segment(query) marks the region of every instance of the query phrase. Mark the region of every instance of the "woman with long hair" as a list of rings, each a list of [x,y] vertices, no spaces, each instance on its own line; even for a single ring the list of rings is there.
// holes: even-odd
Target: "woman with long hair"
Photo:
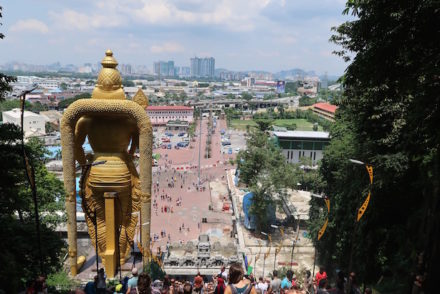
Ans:
[[[138,284],[134,291],[132,290],[130,294],[135,294],[133,293],[140,294],[151,294],[151,279],[149,275],[148,274],[143,272],[144,273],[139,274],[138,279]]]
[[[257,292],[248,279],[244,279],[244,271],[242,265],[238,263],[233,263],[230,265],[228,279],[229,277],[229,285],[225,288],[224,294],[256,294]]]

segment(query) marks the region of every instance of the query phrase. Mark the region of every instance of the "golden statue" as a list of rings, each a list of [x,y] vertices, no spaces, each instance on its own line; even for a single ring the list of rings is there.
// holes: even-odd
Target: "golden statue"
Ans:
[[[118,259],[121,265],[130,255],[138,219],[136,214],[140,211],[141,219],[142,246],[141,251],[148,255],[150,235],[152,137],[151,124],[145,110],[148,101],[145,95],[137,93],[132,102],[126,99],[122,86],[122,81],[112,52],[107,50],[97,82],[91,98],[78,100],[68,107],[63,116],[61,128],[64,181],[67,193],[66,208],[68,219],[68,232],[69,252],[72,276],[77,274],[76,226],[75,160],[85,168],[82,183],[83,205],[89,232],[94,247],[97,236],[98,252],[109,276],[115,275]],[[139,147],[140,161],[140,177],[133,163],[133,154]],[[87,137],[94,153],[86,155],[82,147]],[[96,216],[97,233],[93,222]]]

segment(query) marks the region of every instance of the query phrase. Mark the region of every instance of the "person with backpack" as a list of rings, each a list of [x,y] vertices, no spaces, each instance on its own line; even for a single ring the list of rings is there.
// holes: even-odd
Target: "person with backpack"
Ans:
[[[243,279],[244,275],[244,272],[242,267],[241,264],[237,263],[233,263],[230,265],[229,272],[229,278],[228,285],[225,290],[223,294],[255,294],[257,293],[255,289],[251,284],[251,282],[247,279]]]

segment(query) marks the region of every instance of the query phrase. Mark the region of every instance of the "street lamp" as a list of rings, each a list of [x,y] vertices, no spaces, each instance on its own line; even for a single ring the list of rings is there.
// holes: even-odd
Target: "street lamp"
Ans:
[[[21,103],[21,146],[23,159],[26,172],[27,179],[31,189],[33,202],[34,202],[34,209],[36,230],[38,250],[40,271],[41,274],[44,274],[44,265],[43,261],[41,240],[40,227],[40,222],[38,209],[37,188],[35,184],[35,172],[34,168],[32,164],[29,160],[26,151],[24,143],[24,115],[25,103],[26,95],[30,93],[38,87],[35,83],[31,88],[23,91],[19,95]]]
[[[350,256],[349,263],[349,271],[347,272],[351,273],[352,267],[352,263],[354,244],[355,234],[359,220],[361,219],[367,208],[370,200],[372,187],[373,183],[373,166],[370,164],[354,159],[349,159],[350,162],[356,164],[365,166],[369,177],[369,190],[367,198],[366,198],[361,206],[358,210],[357,213],[357,217],[353,228],[351,244]]]
[[[349,159],[349,161],[355,164],[361,165],[365,165],[365,163],[361,161],[354,159]]]

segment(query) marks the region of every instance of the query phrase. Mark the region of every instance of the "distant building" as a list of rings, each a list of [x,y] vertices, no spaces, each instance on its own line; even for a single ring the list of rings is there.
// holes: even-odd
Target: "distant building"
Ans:
[[[153,125],[167,125],[168,122],[177,120],[181,121],[185,121],[189,123],[193,123],[193,108],[185,106],[148,106],[146,111],[148,116],[149,116],[150,120]]]
[[[190,75],[193,77],[214,77],[215,71],[215,59],[212,57],[201,58],[195,57],[190,59]]]
[[[133,73],[132,68],[133,67],[129,64],[121,64],[120,67],[120,73],[123,75],[131,75]]]
[[[153,70],[155,75],[166,76],[175,76],[175,74],[174,61],[157,61],[159,62],[154,62],[153,66]]]
[[[314,113],[321,117],[331,121],[335,121],[334,120],[335,113],[338,107],[334,105],[332,105],[328,103],[322,103],[324,102],[320,103],[317,103],[312,106],[312,109]]]
[[[46,134],[45,129],[45,124],[46,120],[44,116],[32,112],[26,111],[24,113],[23,126],[25,137],[42,136]],[[21,113],[20,109],[16,108],[9,111],[2,112],[3,123],[11,123],[16,125],[20,127],[21,125]]]
[[[329,133],[325,132],[311,131],[288,131],[284,132],[272,132],[279,146],[282,150],[282,154],[285,156],[287,163],[299,163],[302,157],[309,158],[314,166],[323,156],[323,151],[330,141]]]
[[[174,120],[169,120],[166,125],[166,130],[175,131],[183,131],[187,132],[189,128],[189,124],[188,121]]]

